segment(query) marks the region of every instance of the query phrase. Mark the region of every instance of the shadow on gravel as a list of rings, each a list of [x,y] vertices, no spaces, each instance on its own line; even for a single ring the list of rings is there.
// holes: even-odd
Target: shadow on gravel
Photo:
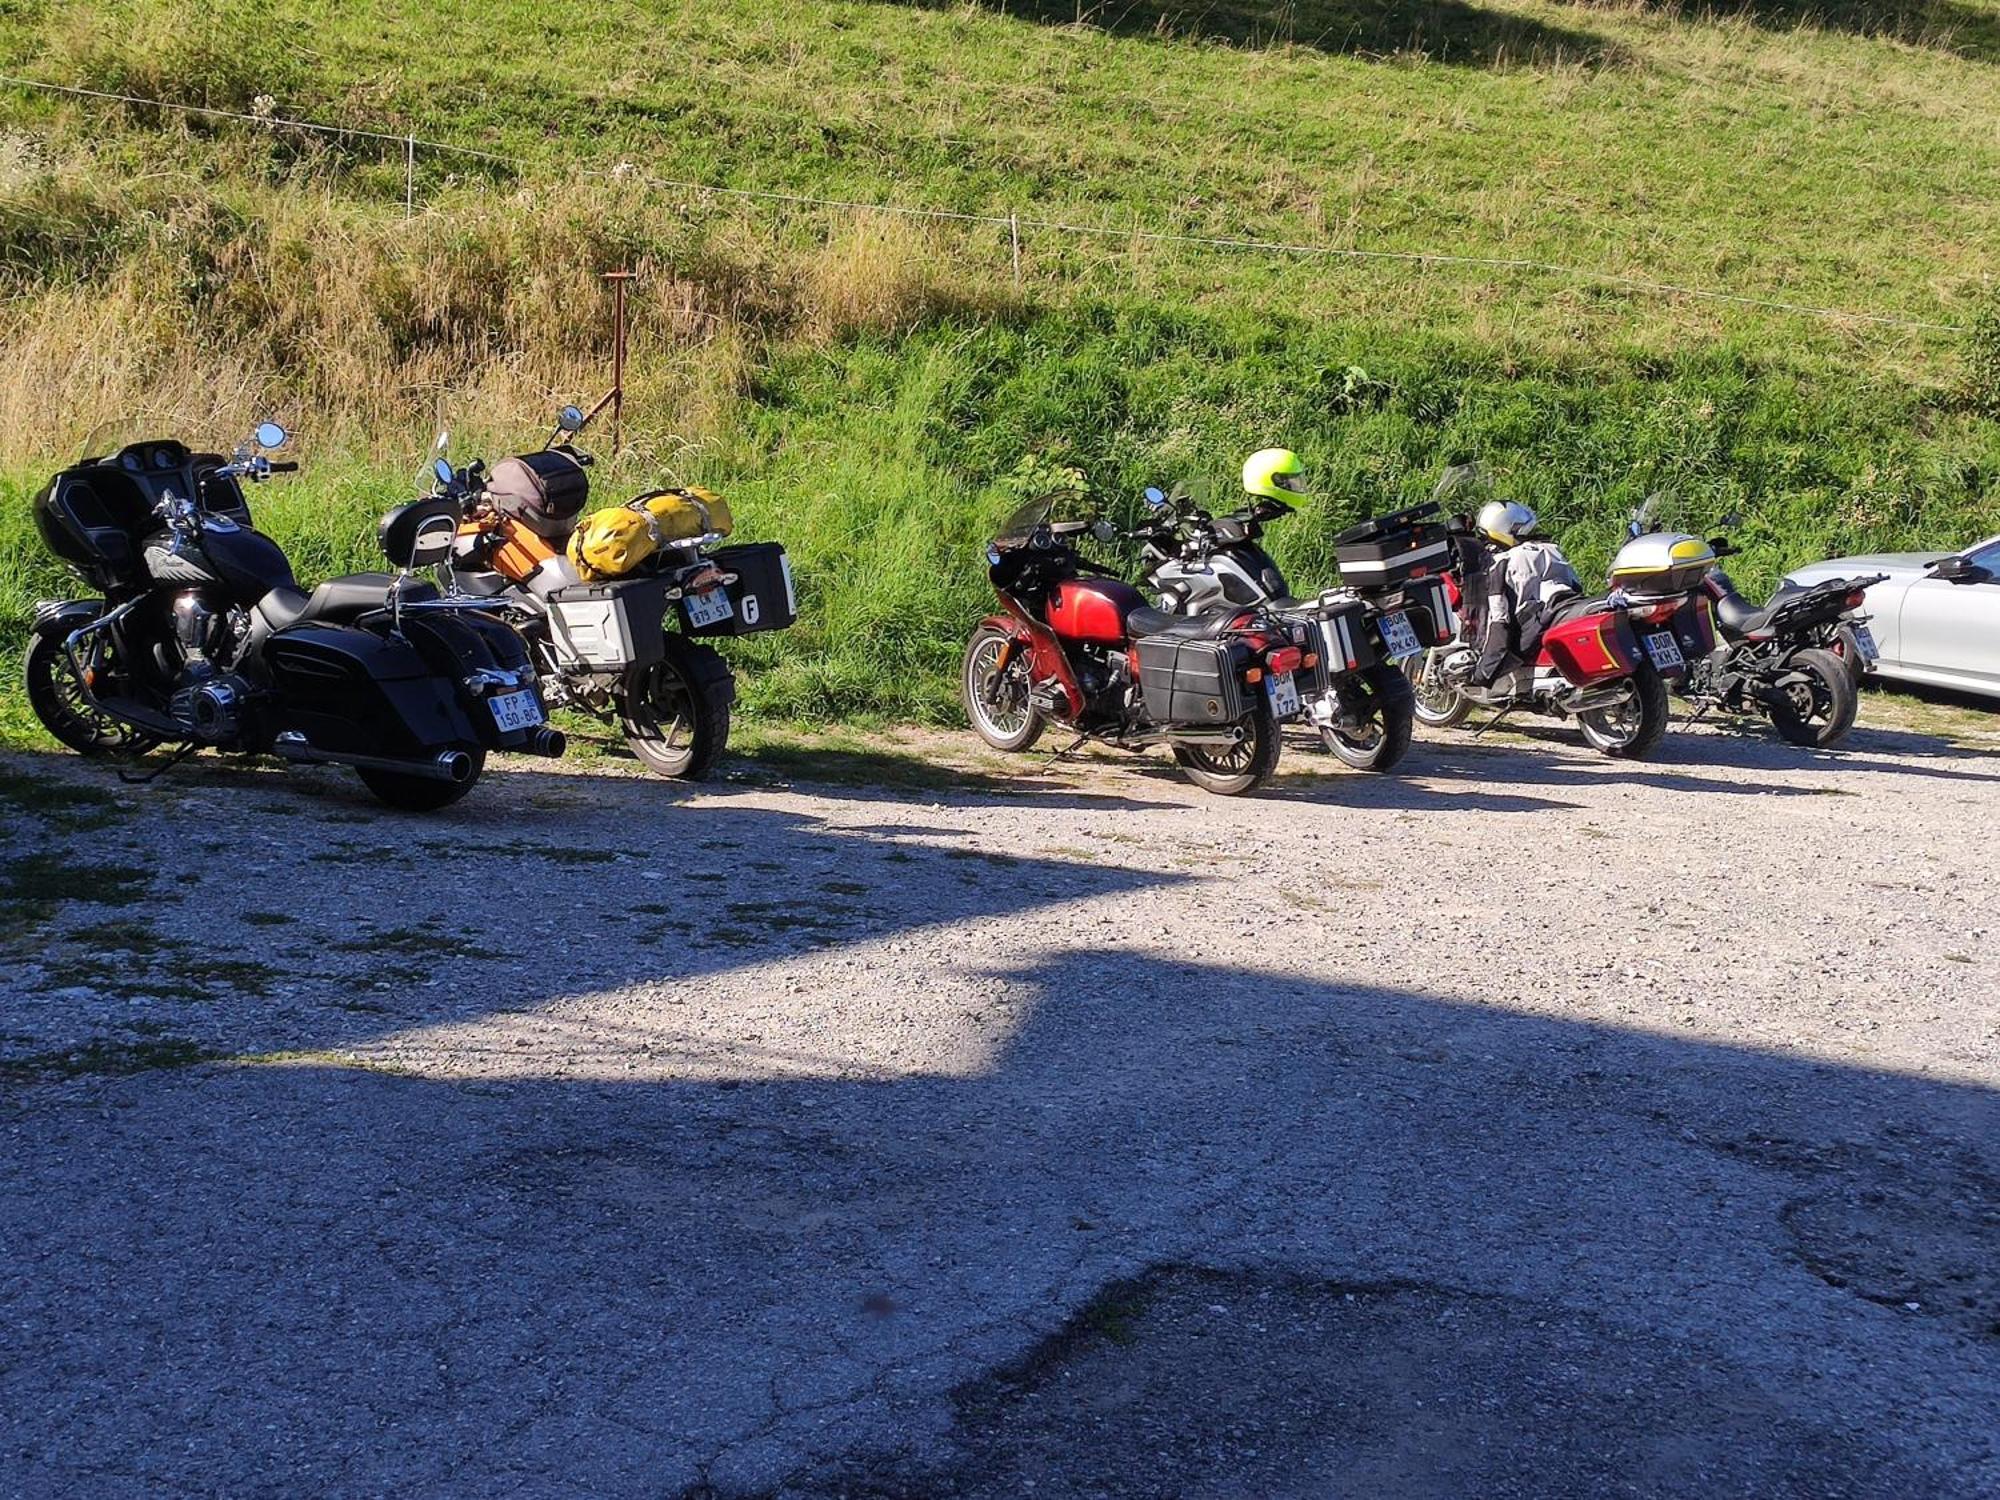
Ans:
[[[1465,1004],[1440,995],[1109,951],[1068,950],[983,978],[976,1019],[926,1011],[928,974],[737,1017],[742,1053],[710,1081],[561,1076],[462,1082],[319,1064],[196,1067],[66,1089],[0,1088],[0,1275],[8,1340],[0,1360],[0,1491],[415,1491],[960,1496],[1237,1494],[1409,1496],[1536,1494],[1966,1496],[1992,1492],[1991,1416],[2000,1400],[2000,1189],[1991,1155],[2000,1109],[1992,1091]],[[413,921],[432,903],[485,901],[493,940],[530,946],[545,913],[565,960],[496,990],[491,969],[447,962],[423,1020],[645,979],[675,986],[630,1047],[675,1046],[674,1005],[713,1006],[703,976],[787,958],[799,934],[764,926],[738,948],[706,936],[654,945],[607,919],[646,874],[638,864],[560,864],[523,891],[498,887],[475,867],[352,866],[342,878],[402,881]],[[684,809],[674,835],[717,859],[752,864],[775,841],[793,862],[771,898],[791,897],[819,857],[883,932],[954,914],[1019,914],[1025,952],[1043,902],[1118,891],[1144,916],[1147,877],[1048,858],[1016,859],[959,896],[947,852],[918,879],[881,878],[896,846],[728,806]],[[840,1025],[886,1024],[913,1061],[857,1073],[827,1060]],[[455,821],[446,836],[533,859],[535,829]],[[948,1076],[929,1061],[965,1026],[988,1038],[982,1064]],[[596,837],[630,838],[614,799],[587,779],[577,787]]]

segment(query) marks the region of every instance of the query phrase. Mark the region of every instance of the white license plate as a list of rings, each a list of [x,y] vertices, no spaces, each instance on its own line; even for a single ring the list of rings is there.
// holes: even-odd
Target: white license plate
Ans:
[[[1645,636],[1645,646],[1654,666],[1662,671],[1676,670],[1685,667],[1685,661],[1675,638],[1671,633],[1660,632]]]
[[[1879,659],[1879,648],[1868,626],[1854,626],[1853,631],[1864,663],[1873,663]]]
[[[1301,698],[1292,673],[1277,673],[1266,677],[1265,686],[1274,716],[1282,720],[1297,715],[1301,709]]]
[[[684,603],[690,626],[699,628],[732,618],[735,612],[733,604],[726,592],[719,587],[706,592],[685,596]]]
[[[530,689],[493,696],[488,702],[498,727],[503,733],[537,726],[544,722],[545,716],[537,693]]]
[[[1389,658],[1394,662],[1418,655],[1423,649],[1405,613],[1397,612],[1382,615],[1379,626]]]

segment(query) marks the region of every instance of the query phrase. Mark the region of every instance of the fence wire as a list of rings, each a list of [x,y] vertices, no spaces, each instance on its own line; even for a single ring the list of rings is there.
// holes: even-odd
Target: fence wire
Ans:
[[[933,221],[1003,227],[1009,231],[1016,279],[1020,277],[1020,242],[1023,231],[1119,239],[1232,253],[1451,268],[1531,272],[1653,295],[1756,308],[1831,322],[1954,334],[1970,332],[1965,325],[1812,304],[1719,289],[1664,282],[1612,271],[1525,258],[1317,245],[1224,236],[1208,236],[1130,226],[1083,224],[1016,213],[978,213],[883,201],[861,201],[767,189],[731,187],[660,175],[625,161],[611,167],[572,167],[575,175],[695,195]],[[459,158],[529,174],[539,165],[530,159],[383,130],[296,119],[263,112],[222,109],[0,74],[0,85],[278,129],[382,143],[402,149],[406,167],[406,210],[414,211],[416,153]]]

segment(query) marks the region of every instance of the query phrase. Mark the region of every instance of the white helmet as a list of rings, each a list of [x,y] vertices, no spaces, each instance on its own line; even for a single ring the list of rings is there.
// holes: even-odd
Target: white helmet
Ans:
[[[1535,528],[1538,518],[1533,510],[1518,503],[1495,500],[1487,503],[1477,512],[1476,525],[1480,531],[1503,547],[1510,547],[1525,539]]]

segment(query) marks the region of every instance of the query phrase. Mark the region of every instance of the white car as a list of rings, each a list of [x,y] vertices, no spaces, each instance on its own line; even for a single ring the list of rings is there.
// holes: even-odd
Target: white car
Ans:
[[[1843,557],[1802,568],[1789,575],[1789,580],[1805,585],[1837,577],[1881,573],[1890,576],[1866,590],[1865,612],[1880,654],[1873,670],[1884,678],[1936,686],[2000,698],[2000,537],[1991,538],[1960,554],[1900,553]]]

